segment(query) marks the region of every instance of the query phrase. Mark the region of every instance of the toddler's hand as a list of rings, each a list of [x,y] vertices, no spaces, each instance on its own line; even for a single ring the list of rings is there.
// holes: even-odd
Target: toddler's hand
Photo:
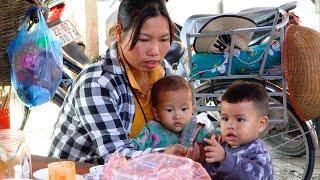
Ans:
[[[195,161],[199,161],[201,153],[201,150],[198,144],[199,143],[194,143],[194,145],[189,147],[187,151],[186,156],[187,157]]]
[[[216,135],[212,135],[210,139],[205,138],[204,141],[209,144],[208,145],[204,147],[205,154],[206,158],[206,162],[211,163],[215,162],[219,162],[223,160],[225,157],[225,151],[224,149],[216,139]]]
[[[175,144],[171,146],[166,148],[164,152],[164,153],[169,154],[171,154],[179,156],[185,156],[187,152],[187,148],[184,146],[180,144]]]

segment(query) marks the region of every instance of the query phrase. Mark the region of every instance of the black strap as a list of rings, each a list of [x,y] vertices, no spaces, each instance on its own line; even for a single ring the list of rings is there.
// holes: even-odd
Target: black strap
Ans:
[[[148,122],[146,116],[143,109],[137,96],[135,92],[134,91],[133,87],[131,85],[129,81],[130,87],[131,89],[138,104],[143,114],[146,125]]]

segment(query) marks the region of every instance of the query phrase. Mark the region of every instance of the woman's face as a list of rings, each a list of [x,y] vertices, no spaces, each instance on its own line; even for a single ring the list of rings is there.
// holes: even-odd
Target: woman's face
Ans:
[[[136,70],[146,72],[153,70],[162,60],[166,54],[170,46],[170,35],[169,26],[168,22],[166,18],[162,16],[155,16],[157,17],[152,17],[146,20],[142,26],[137,43],[136,44],[133,49],[129,50],[129,44],[131,43],[130,38],[132,31],[126,34],[126,35],[120,43],[123,53],[129,65]]]

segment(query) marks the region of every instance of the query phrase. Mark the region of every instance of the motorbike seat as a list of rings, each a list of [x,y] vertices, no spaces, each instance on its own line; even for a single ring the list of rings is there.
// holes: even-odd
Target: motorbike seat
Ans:
[[[185,48],[183,46],[181,42],[177,41],[173,40],[175,41],[172,41],[171,45],[169,49],[169,50],[165,56],[165,59],[172,65],[173,65],[179,62],[180,59],[183,55],[185,51]]]

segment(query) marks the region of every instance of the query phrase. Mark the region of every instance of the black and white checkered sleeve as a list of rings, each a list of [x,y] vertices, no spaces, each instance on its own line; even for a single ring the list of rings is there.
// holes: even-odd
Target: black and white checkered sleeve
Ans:
[[[133,157],[142,154],[147,153],[149,150],[145,152],[135,150],[133,145],[129,142],[128,135],[128,128],[131,124],[129,119],[124,119],[129,116],[121,113],[124,111],[119,111],[120,108],[124,108],[129,109],[124,113],[130,113],[129,110],[134,108],[128,106],[135,106],[126,102],[124,103],[120,100],[127,96],[126,86],[111,79],[106,78],[103,80],[104,84],[100,84],[97,82],[91,82],[79,89],[77,95],[75,96],[76,100],[76,110],[78,117],[89,133],[92,143],[96,145],[97,147],[98,156],[102,157],[106,161],[109,154],[116,151],[120,152],[127,157]]]

